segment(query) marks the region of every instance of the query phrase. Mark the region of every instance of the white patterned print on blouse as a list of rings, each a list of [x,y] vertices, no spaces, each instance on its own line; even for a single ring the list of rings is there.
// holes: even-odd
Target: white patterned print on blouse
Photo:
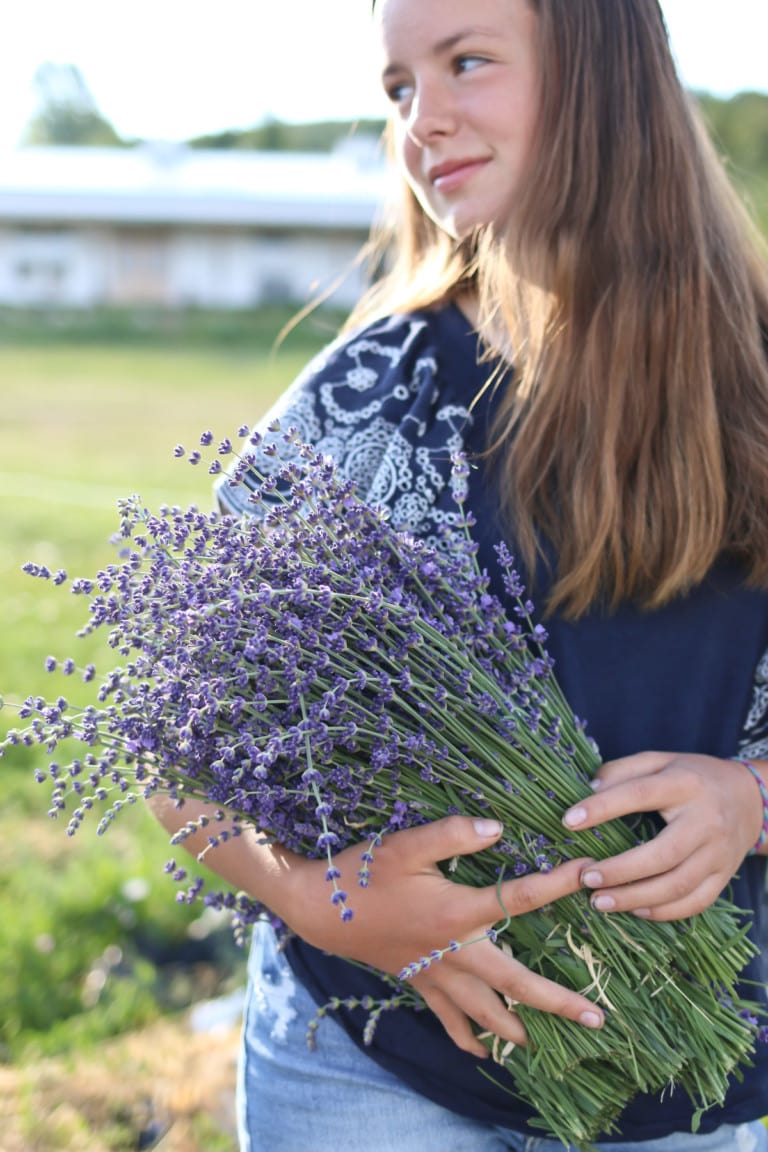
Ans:
[[[449,525],[457,518],[450,506],[439,507],[440,496],[448,489],[451,456],[462,450],[473,419],[468,406],[443,393],[443,379],[438,387],[438,360],[430,336],[428,320],[416,315],[404,315],[377,322],[356,335],[335,342],[314,359],[258,426],[269,441],[268,424],[277,417],[283,429],[294,426],[300,439],[334,460],[342,476],[355,482],[361,499],[389,508],[394,524],[437,545],[440,525]],[[215,485],[221,509],[236,513],[250,512],[247,487],[229,488],[224,476]],[[286,458],[283,450],[280,462],[255,450],[261,474],[270,475]],[[484,374],[478,368],[478,384]]]
[[[744,725],[738,752],[740,756],[749,759],[768,759],[768,649],[758,663],[755,673],[750,706]]]

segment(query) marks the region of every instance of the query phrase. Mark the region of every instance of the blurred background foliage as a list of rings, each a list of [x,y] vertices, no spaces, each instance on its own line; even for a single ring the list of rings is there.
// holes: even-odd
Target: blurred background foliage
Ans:
[[[725,161],[733,182],[743,195],[766,236],[768,236],[768,94],[744,92],[726,100],[703,94],[697,97],[715,145]]]

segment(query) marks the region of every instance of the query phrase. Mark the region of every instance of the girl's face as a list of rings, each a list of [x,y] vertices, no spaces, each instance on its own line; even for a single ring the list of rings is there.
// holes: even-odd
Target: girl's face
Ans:
[[[377,0],[376,16],[382,49],[382,83],[393,108],[396,153],[405,177],[422,207],[438,226],[458,240],[480,225],[496,224],[503,228],[513,219],[517,189],[530,155],[539,107],[539,71],[536,12],[528,0],[423,0]]]

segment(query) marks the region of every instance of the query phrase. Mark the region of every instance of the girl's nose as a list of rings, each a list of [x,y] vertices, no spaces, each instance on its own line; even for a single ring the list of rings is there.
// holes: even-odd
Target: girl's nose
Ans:
[[[456,111],[450,95],[434,84],[429,85],[423,84],[416,89],[410,106],[406,129],[408,135],[417,145],[423,146],[436,136],[451,135],[456,129]]]

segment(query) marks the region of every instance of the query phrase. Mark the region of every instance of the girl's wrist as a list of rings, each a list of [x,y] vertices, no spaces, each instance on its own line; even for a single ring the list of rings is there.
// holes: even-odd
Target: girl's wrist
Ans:
[[[743,757],[734,757],[735,761],[743,766],[752,776],[758,787],[762,804],[762,823],[758,839],[746,855],[753,855],[761,853],[768,842],[768,787],[765,782],[768,776],[753,762]]]

